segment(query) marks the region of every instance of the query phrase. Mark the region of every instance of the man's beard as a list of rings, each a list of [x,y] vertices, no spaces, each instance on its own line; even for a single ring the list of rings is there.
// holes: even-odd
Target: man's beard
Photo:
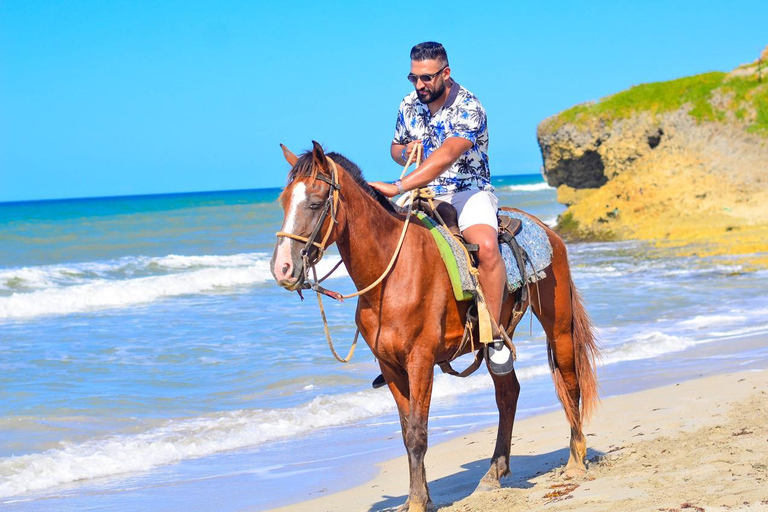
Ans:
[[[446,87],[443,81],[439,88],[431,92],[427,87],[424,91],[417,90],[417,95],[420,101],[424,104],[428,104],[433,102],[440,98],[443,94]]]

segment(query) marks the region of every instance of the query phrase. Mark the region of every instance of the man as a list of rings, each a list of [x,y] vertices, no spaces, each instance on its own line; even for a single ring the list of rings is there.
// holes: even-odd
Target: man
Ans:
[[[412,172],[394,183],[372,182],[372,186],[388,197],[426,186],[434,191],[437,199],[450,203],[457,209],[459,226],[466,242],[480,246],[477,256],[480,283],[484,293],[489,312],[499,323],[506,276],[505,267],[499,251],[497,236],[498,229],[497,210],[498,201],[490,183],[490,172],[487,153],[488,143],[486,112],[476,97],[452,79],[446,51],[440,43],[424,42],[413,47],[410,54],[411,70],[408,79],[416,89],[404,98],[400,104],[394,137],[390,149],[391,158],[400,165],[405,165],[412,150],[418,144],[423,146],[425,160]],[[489,363],[493,373],[504,374],[512,370],[512,359],[510,351],[499,339],[489,346]]]

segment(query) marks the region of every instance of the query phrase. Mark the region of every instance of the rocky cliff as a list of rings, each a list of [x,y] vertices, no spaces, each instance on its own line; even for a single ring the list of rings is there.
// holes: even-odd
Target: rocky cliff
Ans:
[[[762,261],[768,261],[768,75],[768,50],[767,46],[760,59],[727,73],[713,72],[661,83],[642,84],[596,102],[577,106],[545,120],[538,126],[537,135],[544,162],[544,175],[550,185],[558,188],[558,200],[569,207],[559,219],[558,229],[566,238],[597,239],[646,239],[669,245],[688,246],[692,252],[745,254],[766,253]]]

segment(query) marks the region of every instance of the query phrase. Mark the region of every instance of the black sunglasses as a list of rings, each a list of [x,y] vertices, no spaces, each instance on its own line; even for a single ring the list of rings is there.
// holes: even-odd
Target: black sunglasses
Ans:
[[[407,76],[407,78],[414,86],[419,79],[424,83],[428,83],[432,81],[432,79],[448,67],[446,65],[438,71],[432,74],[428,74],[416,75],[410,72]]]

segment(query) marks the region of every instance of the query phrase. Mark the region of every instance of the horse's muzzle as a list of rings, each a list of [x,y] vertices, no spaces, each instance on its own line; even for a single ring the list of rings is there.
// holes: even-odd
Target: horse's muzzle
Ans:
[[[301,288],[304,282],[304,275],[302,274],[299,278],[294,277],[283,279],[277,281],[278,285],[284,288],[289,291],[295,291]]]
[[[296,263],[292,261],[286,261],[282,262],[273,260],[272,265],[272,273],[278,285],[289,291],[295,291],[303,287],[306,277],[303,263]]]

